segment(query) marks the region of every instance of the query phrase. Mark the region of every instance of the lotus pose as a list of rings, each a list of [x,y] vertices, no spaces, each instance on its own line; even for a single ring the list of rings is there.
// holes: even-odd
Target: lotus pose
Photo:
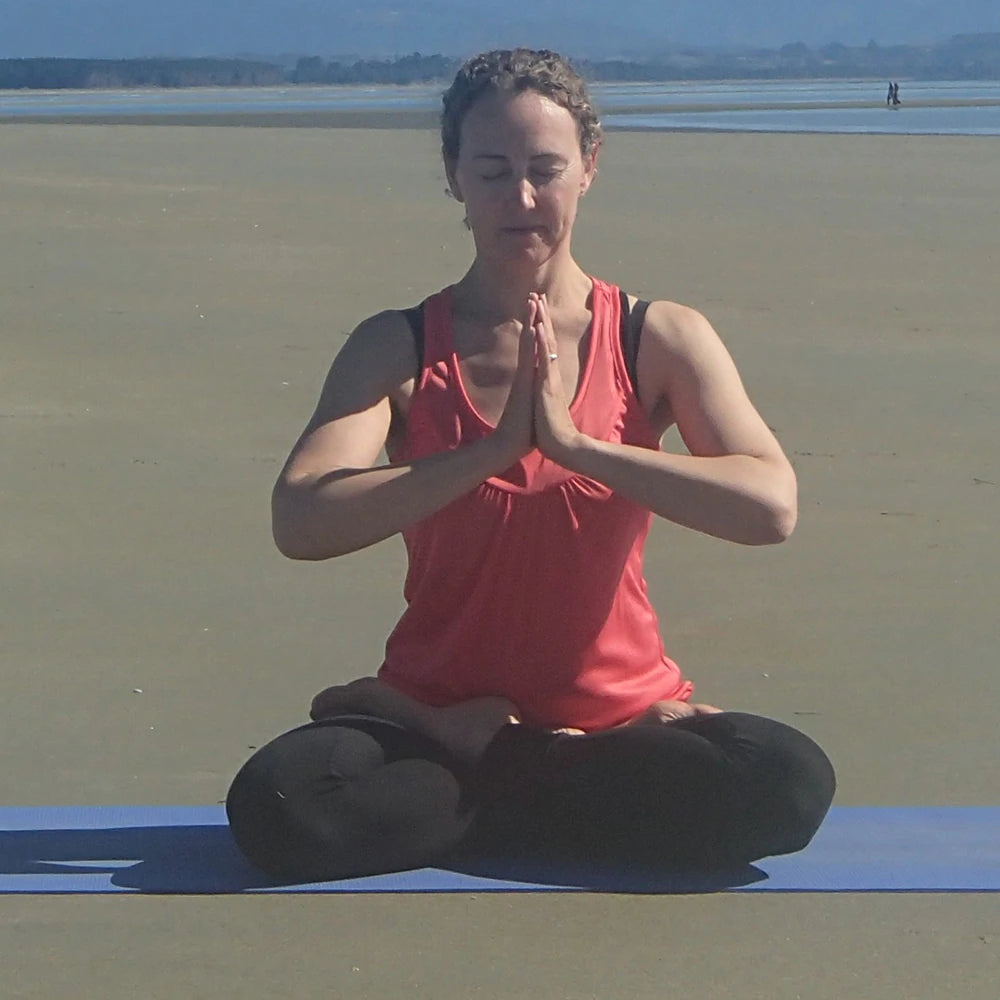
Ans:
[[[467,61],[443,98],[442,147],[451,193],[464,207],[476,254],[466,275],[411,310],[382,312],[360,323],[333,362],[314,413],[273,489],[273,531],[278,548],[291,559],[322,560],[353,552],[402,533],[408,556],[404,613],[389,636],[378,675],[327,689],[312,700],[311,721],[259,749],[235,778],[226,803],[233,835],[249,860],[278,879],[329,879],[439,864],[468,853],[670,868],[729,866],[805,847],[829,808],[834,789],[833,768],[814,741],[780,722],[691,702],[693,686],[666,654],[643,577],[642,554],[651,515],[733,542],[756,546],[785,540],[796,522],[796,480],[782,449],[749,399],[724,345],[703,315],[668,300],[644,303],[581,269],[572,256],[571,239],[580,202],[594,181],[602,134],[582,79],[553,52],[522,50],[488,52]],[[659,441],[676,425],[688,453],[663,452]]]

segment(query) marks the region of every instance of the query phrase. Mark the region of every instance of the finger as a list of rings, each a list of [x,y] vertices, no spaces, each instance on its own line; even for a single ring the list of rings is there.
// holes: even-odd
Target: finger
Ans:
[[[708,704],[701,703],[697,704],[691,704],[691,707],[697,715],[721,714],[725,711],[718,707]]]
[[[539,305],[538,294],[531,292],[527,300],[528,309],[526,325],[532,328],[536,325]]]
[[[547,299],[543,295],[538,297],[537,317],[534,325],[538,353],[541,360],[542,371],[545,375],[552,369],[558,357],[557,343],[548,308]]]
[[[533,379],[537,361],[536,336],[534,330],[534,309],[529,311],[529,321],[522,326],[518,344],[517,376],[520,381]]]
[[[537,299],[537,306],[536,327],[538,327],[542,334],[547,339],[552,330],[550,313],[549,313],[547,300],[544,295],[539,295]]]
[[[536,327],[538,314],[538,295],[533,292],[528,294],[527,305],[527,314],[521,330],[521,338],[519,344],[519,352],[523,350],[530,344],[530,354],[533,370],[539,366],[539,354],[537,343]],[[519,367],[525,359],[521,353],[519,353]]]

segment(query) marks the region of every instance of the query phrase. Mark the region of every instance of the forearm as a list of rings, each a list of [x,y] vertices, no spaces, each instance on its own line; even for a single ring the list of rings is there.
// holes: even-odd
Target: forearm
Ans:
[[[339,469],[318,477],[302,477],[296,480],[278,479],[272,498],[272,526],[275,543],[283,554],[294,559],[321,560],[359,550],[401,531],[432,514],[512,464],[512,459],[492,436],[471,444],[407,463],[360,469]]]
[[[783,460],[739,455],[704,457],[669,453],[633,446],[601,441],[582,436],[557,459],[573,472],[590,477],[672,522],[724,539],[749,545],[772,544],[786,539],[793,529],[796,521],[796,488],[794,472]]]

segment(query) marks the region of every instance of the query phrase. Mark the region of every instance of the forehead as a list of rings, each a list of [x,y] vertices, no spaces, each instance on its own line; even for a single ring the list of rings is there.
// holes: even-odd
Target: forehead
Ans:
[[[568,153],[579,148],[579,131],[576,121],[568,110],[537,91],[527,90],[519,93],[493,93],[482,96],[468,111],[462,123],[460,152],[471,156],[515,154],[523,151],[533,155],[547,152]]]

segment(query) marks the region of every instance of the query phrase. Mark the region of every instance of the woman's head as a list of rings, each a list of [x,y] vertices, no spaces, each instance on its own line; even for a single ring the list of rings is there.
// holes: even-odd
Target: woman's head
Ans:
[[[442,122],[443,153],[451,194],[466,207],[466,220],[481,256],[540,264],[557,253],[567,252],[579,201],[594,179],[601,132],[583,81],[563,58],[551,52],[519,49],[489,52],[468,60],[445,95]]]
[[[585,157],[594,153],[600,145],[602,132],[599,121],[592,107],[584,80],[563,57],[551,51],[520,48],[511,50],[495,50],[472,57],[462,67],[444,96],[441,120],[442,150],[446,162],[454,163],[458,158],[461,145],[462,124],[470,108],[485,96],[499,94],[518,94],[529,90],[540,94],[566,110],[576,122],[579,135],[581,154]]]

